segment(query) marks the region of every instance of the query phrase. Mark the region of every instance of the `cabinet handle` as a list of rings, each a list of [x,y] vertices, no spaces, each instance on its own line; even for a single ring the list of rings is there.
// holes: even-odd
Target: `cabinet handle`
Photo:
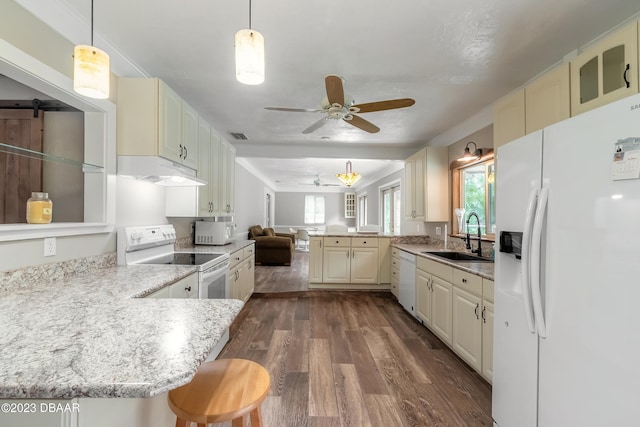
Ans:
[[[184,148],[182,144],[180,144],[179,143],[180,153],[179,157],[182,158],[183,158],[183,154]]]
[[[184,149],[184,159],[187,159],[188,155],[188,148],[185,144]]]
[[[487,324],[486,323],[486,306],[484,306],[482,311],[482,315],[483,323]]]
[[[462,281],[462,283],[466,283],[467,281],[467,279],[463,278]]]
[[[475,316],[476,314],[477,319],[479,319],[479,311],[478,313],[479,307],[479,302],[478,304],[477,302],[476,307],[474,311],[475,311]]]
[[[630,82],[627,77],[627,74],[630,69],[630,64],[626,64],[626,67],[624,72],[623,73],[623,78],[625,82],[626,86],[626,88],[629,88],[630,86]]]
[[[191,286],[187,286],[189,287],[185,287],[185,291],[190,292],[191,292]]]

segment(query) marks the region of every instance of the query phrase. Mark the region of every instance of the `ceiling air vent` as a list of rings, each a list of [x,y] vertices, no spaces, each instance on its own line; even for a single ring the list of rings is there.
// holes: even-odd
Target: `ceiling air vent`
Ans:
[[[239,140],[248,140],[247,136],[244,133],[230,132],[230,134],[234,139]]]

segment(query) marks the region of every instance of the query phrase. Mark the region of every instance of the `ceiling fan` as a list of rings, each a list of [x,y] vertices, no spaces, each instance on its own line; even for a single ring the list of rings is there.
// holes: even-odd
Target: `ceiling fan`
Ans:
[[[340,76],[334,75],[329,75],[325,77],[325,84],[327,96],[322,102],[322,109],[312,109],[281,107],[264,107],[265,109],[272,110],[292,112],[320,112],[328,114],[304,130],[302,134],[308,134],[320,128],[331,119],[337,120],[341,119],[348,123],[369,133],[376,133],[381,129],[372,123],[356,115],[356,113],[364,113],[408,107],[415,104],[415,100],[408,98],[372,102],[360,104],[356,104],[352,97],[345,95],[343,85],[343,80]]]
[[[319,175],[320,174],[316,175],[316,179],[311,183],[299,183],[299,185],[313,185],[317,187],[321,187],[322,186],[326,187],[331,186],[341,186],[338,184],[334,184],[326,183],[322,180],[320,179]]]

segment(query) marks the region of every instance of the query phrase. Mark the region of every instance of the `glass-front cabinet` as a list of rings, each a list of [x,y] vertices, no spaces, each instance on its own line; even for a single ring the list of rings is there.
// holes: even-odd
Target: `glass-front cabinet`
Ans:
[[[588,48],[575,58],[571,63],[571,110],[573,116],[616,100],[638,93],[638,22],[636,21],[622,28]]]

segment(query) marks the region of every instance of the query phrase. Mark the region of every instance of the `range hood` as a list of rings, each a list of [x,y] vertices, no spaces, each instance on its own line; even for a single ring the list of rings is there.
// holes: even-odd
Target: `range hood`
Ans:
[[[192,169],[158,156],[118,156],[118,175],[125,177],[152,182],[159,185],[175,187],[187,187],[206,185],[207,181],[200,179],[196,177],[196,171]]]

